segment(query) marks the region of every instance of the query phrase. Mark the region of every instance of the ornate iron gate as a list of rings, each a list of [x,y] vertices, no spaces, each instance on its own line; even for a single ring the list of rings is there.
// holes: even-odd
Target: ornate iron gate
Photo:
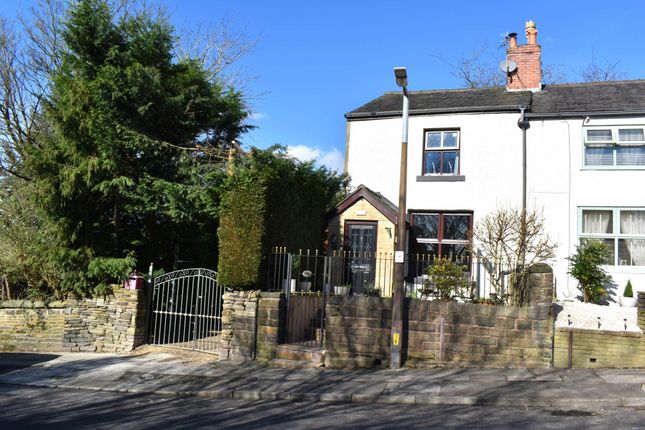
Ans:
[[[221,331],[221,317],[223,288],[217,284],[217,273],[209,269],[193,268],[171,272],[155,278],[152,287],[152,296],[150,308],[150,329],[149,344],[218,353],[219,337]]]

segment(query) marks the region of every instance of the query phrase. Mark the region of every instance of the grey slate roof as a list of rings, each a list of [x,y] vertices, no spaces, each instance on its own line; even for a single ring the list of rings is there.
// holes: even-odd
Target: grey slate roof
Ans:
[[[620,113],[645,113],[645,80],[595,83],[565,84],[545,85],[542,90],[534,93],[526,91],[508,91],[503,87],[472,89],[425,91],[410,91],[410,115],[441,113],[492,112],[517,111],[521,105],[533,116],[553,116],[565,114]],[[367,119],[375,117],[401,116],[401,92],[389,92],[346,114],[347,119]]]

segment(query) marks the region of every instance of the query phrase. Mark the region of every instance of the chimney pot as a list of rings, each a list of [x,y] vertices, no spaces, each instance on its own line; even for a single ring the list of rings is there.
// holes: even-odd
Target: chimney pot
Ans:
[[[508,35],[509,41],[509,48],[514,49],[512,48],[517,48],[517,33],[511,33]]]
[[[537,31],[535,22],[531,20],[530,20],[526,22],[525,28],[525,32],[528,42],[529,45],[536,45],[537,43]]]

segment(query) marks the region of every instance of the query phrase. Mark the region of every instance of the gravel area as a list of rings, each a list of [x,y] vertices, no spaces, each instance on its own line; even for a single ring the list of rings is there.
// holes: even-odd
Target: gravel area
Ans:
[[[569,302],[563,301],[556,303],[564,308],[559,313],[556,322],[556,328],[572,328],[594,330],[629,332],[641,333],[642,332],[637,323],[637,308],[628,308],[613,304],[607,306],[578,302]]]

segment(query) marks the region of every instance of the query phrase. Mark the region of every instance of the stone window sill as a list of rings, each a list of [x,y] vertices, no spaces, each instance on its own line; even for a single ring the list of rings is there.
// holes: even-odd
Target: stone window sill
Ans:
[[[424,175],[422,176],[417,176],[416,181],[419,182],[461,182],[465,181],[465,175]]]

